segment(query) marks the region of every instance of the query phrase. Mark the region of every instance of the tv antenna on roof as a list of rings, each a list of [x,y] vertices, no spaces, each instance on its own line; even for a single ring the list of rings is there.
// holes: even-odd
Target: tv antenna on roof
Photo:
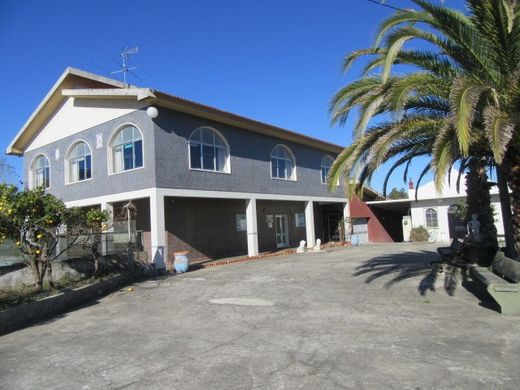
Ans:
[[[128,65],[129,55],[133,54],[137,54],[139,52],[139,48],[137,47],[132,48],[124,47],[126,48],[122,49],[121,54],[122,60],[121,69],[116,71],[110,72],[110,74],[124,73],[123,74],[123,81],[126,86],[128,86],[127,81],[127,73],[133,70],[137,69],[137,67],[129,67]]]

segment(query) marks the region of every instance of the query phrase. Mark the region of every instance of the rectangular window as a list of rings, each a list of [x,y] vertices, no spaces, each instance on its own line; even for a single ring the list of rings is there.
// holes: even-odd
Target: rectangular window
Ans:
[[[247,223],[246,214],[237,214],[236,217],[236,231],[247,231]]]
[[[271,161],[272,172],[271,173],[272,177],[276,178],[277,176],[278,171],[277,164],[277,159],[272,158]]]
[[[191,163],[190,167],[196,169],[200,169],[202,168],[201,163],[201,155],[200,151],[201,147],[199,144],[190,144],[190,163]]]
[[[282,159],[279,159],[278,162],[278,175],[275,177],[282,178],[286,179],[286,161]]]
[[[45,167],[43,173],[43,184],[45,188],[48,188],[50,185],[50,171],[48,167]]]
[[[303,213],[295,213],[295,226],[300,228],[305,227],[305,214]]]
[[[322,167],[322,183],[325,184],[327,183],[327,180],[329,169],[328,167]]]
[[[142,140],[134,141],[135,164],[134,166],[135,168],[142,167],[143,165],[143,157],[142,144]]]
[[[88,155],[86,157],[86,178],[89,179],[91,178],[91,157],[92,156]]]
[[[218,148],[215,149],[216,153],[216,161],[217,167],[216,165],[216,170],[221,172],[225,171],[226,154],[224,149]]]
[[[85,180],[85,160],[82,159],[78,161],[78,180]]]
[[[286,160],[286,174],[285,178],[288,179],[292,179],[293,173],[293,165],[292,161],[290,161]]]
[[[123,165],[125,170],[133,169],[134,167],[134,159],[133,148],[133,144],[124,144],[123,147],[124,159],[124,163]]]
[[[78,181],[78,174],[79,170],[78,165],[78,160],[74,160],[70,162],[72,163],[71,164],[70,176],[69,178],[70,182],[74,182]]]
[[[113,157],[114,171],[115,172],[121,172],[123,169],[122,163],[123,161],[123,157],[122,146],[116,146],[118,147],[114,147],[113,151],[114,151]]]
[[[213,146],[203,145],[203,152],[202,150],[203,156],[203,169],[208,170],[215,170],[215,151]]]

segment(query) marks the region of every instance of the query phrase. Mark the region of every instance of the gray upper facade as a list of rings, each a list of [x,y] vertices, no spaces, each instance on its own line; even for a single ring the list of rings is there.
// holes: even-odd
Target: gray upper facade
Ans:
[[[50,166],[50,184],[49,191],[65,201],[69,201],[154,187],[165,188],[272,194],[317,196],[322,197],[341,196],[343,190],[340,186],[335,193],[330,193],[321,180],[321,164],[324,157],[336,158],[332,153],[295,143],[167,109],[160,108],[158,118],[150,119],[146,114],[146,109],[141,109],[78,133],[25,153],[24,166],[25,180],[28,184],[31,165],[35,157],[43,154],[48,158]],[[190,135],[199,127],[207,127],[217,130],[225,139],[229,145],[230,173],[204,171],[190,169],[189,142]],[[143,139],[143,167],[117,173],[111,173],[109,165],[109,142],[115,132],[125,125],[133,125],[141,131]],[[66,166],[65,161],[68,149],[78,141],[84,141],[89,145],[92,155],[92,177],[88,180],[66,183]],[[278,145],[284,145],[290,149],[295,157],[296,180],[284,180],[271,177],[271,150]],[[96,137],[102,137],[102,147],[96,147]]]
[[[342,185],[332,194],[322,180],[322,163],[327,156],[330,162],[341,151],[341,147],[286,130],[153,90],[123,85],[118,82],[82,71],[69,68],[64,73],[7,149],[9,154],[24,155],[24,179],[27,184],[34,182],[34,160],[43,154],[48,161],[49,191],[66,202],[152,188],[192,190],[195,198],[197,190],[335,198],[345,197]],[[209,129],[226,149],[226,169],[220,171],[202,170],[190,164],[190,153],[197,153],[189,144],[195,131],[200,128]],[[114,173],[115,146],[112,141],[125,125],[137,128],[142,139],[142,166]],[[91,173],[85,180],[71,180],[71,148],[80,141],[88,145]],[[295,169],[289,179],[273,178],[271,153],[277,145],[282,145],[286,156],[290,156]],[[146,112],[150,106],[158,110],[157,117]],[[91,112],[96,122],[88,121]],[[205,146],[201,140],[200,149],[202,154]],[[213,160],[218,161],[216,148]],[[117,156],[127,156],[124,151]],[[39,135],[44,127],[46,132]]]

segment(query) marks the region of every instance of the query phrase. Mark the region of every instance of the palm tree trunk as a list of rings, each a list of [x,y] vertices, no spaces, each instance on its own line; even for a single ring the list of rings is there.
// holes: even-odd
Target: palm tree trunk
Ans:
[[[480,240],[474,243],[476,261],[482,265],[489,265],[491,262],[498,248],[497,235],[496,227],[494,222],[493,211],[491,204],[490,186],[486,170],[486,161],[482,158],[473,158],[469,164],[469,170],[466,176],[467,202],[467,211],[466,220],[470,222],[473,214],[477,214],[480,225]]]
[[[518,258],[518,254],[520,253],[520,146],[510,147],[510,148],[506,156],[505,162],[509,168],[507,174],[508,182],[511,189],[512,218],[511,222],[512,232],[516,254],[515,258]]]
[[[501,207],[503,225],[506,245],[505,253],[507,257],[516,258],[518,253],[515,247],[515,242],[512,227],[513,225],[511,209],[511,201],[508,184],[508,174],[510,170],[509,166],[504,163],[502,165],[497,167],[497,177],[499,192]]]

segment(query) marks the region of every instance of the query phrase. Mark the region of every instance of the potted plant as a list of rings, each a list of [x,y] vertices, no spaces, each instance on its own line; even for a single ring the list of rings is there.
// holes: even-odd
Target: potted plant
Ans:
[[[189,265],[189,251],[176,251],[178,252],[174,252],[174,268],[177,273],[183,273],[188,271]]]

